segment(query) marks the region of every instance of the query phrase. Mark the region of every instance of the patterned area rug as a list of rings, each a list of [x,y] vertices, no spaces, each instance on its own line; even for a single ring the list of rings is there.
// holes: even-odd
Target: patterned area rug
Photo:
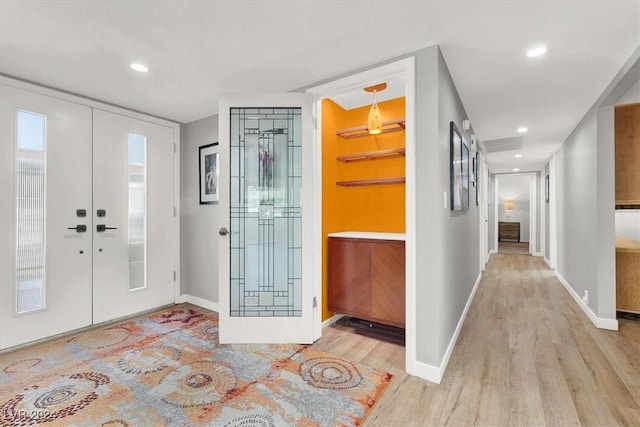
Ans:
[[[0,426],[57,425],[96,426],[188,426],[193,425],[238,426],[307,426],[360,425],[391,381],[391,374],[358,365],[305,346],[285,345],[219,345],[218,340],[218,323],[216,318],[186,307],[177,307],[127,323],[89,331],[70,338],[29,348],[0,356]]]

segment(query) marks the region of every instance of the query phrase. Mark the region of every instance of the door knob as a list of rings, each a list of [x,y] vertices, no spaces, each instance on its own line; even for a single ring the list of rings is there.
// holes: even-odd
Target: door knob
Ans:
[[[85,225],[78,225],[74,227],[69,227],[66,229],[71,230],[76,230],[77,233],[83,233],[87,231],[87,226]]]
[[[97,232],[104,232],[107,230],[117,230],[117,228],[115,227],[107,227],[106,225],[102,224],[97,224],[96,229]]]
[[[221,227],[219,230],[219,234],[222,236],[225,236],[229,234],[233,234],[225,227]]]

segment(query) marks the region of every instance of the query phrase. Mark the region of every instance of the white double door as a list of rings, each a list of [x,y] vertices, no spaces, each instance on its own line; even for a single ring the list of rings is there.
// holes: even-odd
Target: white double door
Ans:
[[[174,132],[173,128],[0,84],[0,338],[0,349],[6,348],[150,309],[174,302],[174,253],[176,234],[174,183],[175,175]]]

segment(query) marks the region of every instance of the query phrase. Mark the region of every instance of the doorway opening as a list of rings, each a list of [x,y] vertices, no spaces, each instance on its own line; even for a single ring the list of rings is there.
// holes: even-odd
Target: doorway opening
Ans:
[[[496,175],[495,194],[495,248],[498,253],[504,253],[526,255],[536,254],[537,240],[537,234],[536,173],[526,173],[524,174],[506,174]]]
[[[402,314],[394,313],[396,322],[390,322],[394,326],[401,324],[405,327],[406,371],[411,372],[416,363],[415,334],[415,307],[409,302],[415,302],[415,201],[411,195],[415,193],[415,137],[414,124],[415,95],[414,58],[408,58],[316,87],[307,90],[316,96],[317,123],[316,144],[317,161],[315,182],[316,218],[314,244],[318,252],[314,277],[316,293],[319,297],[319,306],[316,336],[321,337],[322,327],[331,325],[341,317],[341,313],[330,310],[328,281],[329,235],[354,232],[356,238],[363,237],[358,233],[371,233],[366,237],[378,241],[391,240],[392,244],[387,247],[393,253],[392,245],[400,240],[404,243],[399,264],[405,277]],[[383,116],[382,122],[399,129],[381,135],[350,138],[341,131],[367,126],[367,115],[373,100],[372,95],[362,89],[385,82],[388,88],[377,95],[377,102]],[[375,304],[375,296],[370,295],[370,315],[377,309],[393,311],[395,305],[387,303]],[[371,266],[377,265],[369,257],[367,274],[375,274]],[[385,265],[394,264],[386,257]],[[377,250],[368,250],[371,255]]]

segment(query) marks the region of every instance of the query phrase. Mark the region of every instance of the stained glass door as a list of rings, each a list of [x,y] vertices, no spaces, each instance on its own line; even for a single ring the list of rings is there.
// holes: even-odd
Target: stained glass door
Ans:
[[[220,269],[219,284],[220,318],[220,342],[307,343],[313,342],[313,314],[315,309],[311,285],[311,226],[312,222],[311,199],[313,168],[312,97],[305,94],[285,94],[281,95],[241,95],[224,97],[221,102],[219,127],[220,131],[220,206],[223,218],[220,231]]]

